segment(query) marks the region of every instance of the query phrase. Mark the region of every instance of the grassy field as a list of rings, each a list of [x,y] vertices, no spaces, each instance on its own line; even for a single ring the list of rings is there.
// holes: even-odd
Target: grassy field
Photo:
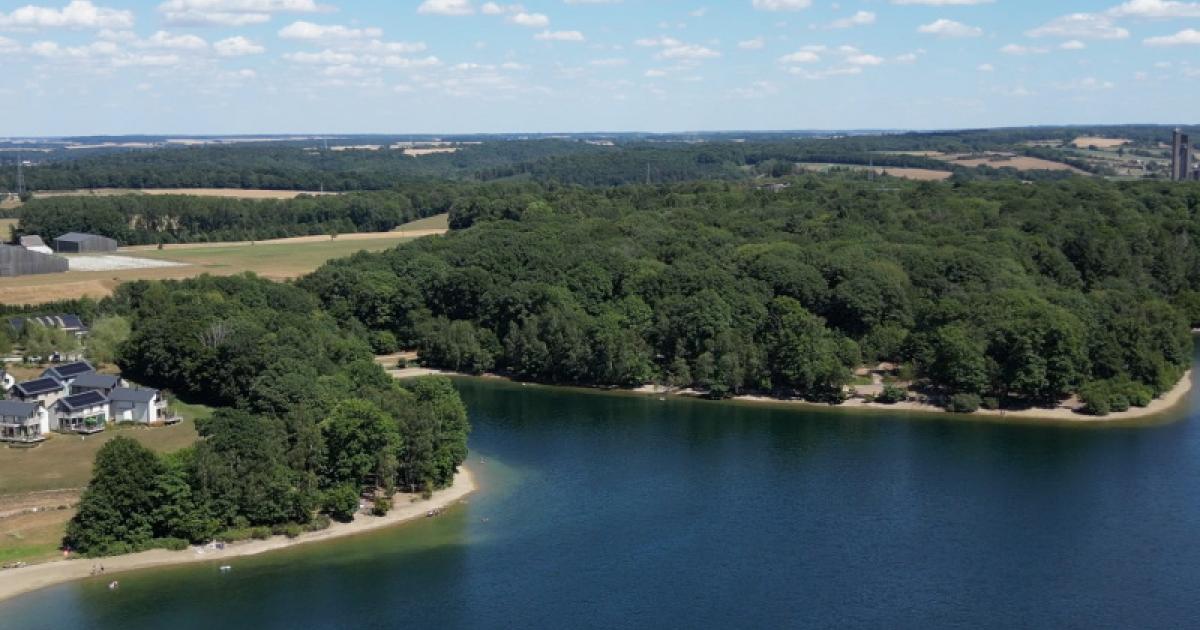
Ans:
[[[176,451],[196,442],[195,419],[211,414],[211,408],[172,400],[172,408],[184,416],[185,421],[175,426],[149,428],[141,427],[111,428],[102,434],[81,439],[75,436],[56,435],[35,449],[0,448],[0,564],[18,561],[34,562],[52,559],[57,555],[66,524],[74,514],[81,490],[88,482],[96,453],[103,444],[117,436],[132,437],[153,450],[162,453]]]
[[[276,241],[174,245],[162,250],[154,248],[128,248],[122,251],[123,255],[182,262],[187,266],[111,271],[82,271],[0,279],[0,304],[35,304],[87,296],[98,298],[108,296],[121,283],[141,279],[180,279],[207,273],[215,275],[230,275],[250,271],[274,280],[292,279],[311,272],[330,259],[345,257],[360,251],[380,251],[412,239],[442,232],[445,227],[429,227],[445,224],[446,217],[440,216],[408,224],[394,232],[380,233],[346,234],[333,239],[328,236],[300,237]]]
[[[19,221],[18,219],[10,219],[0,218],[0,242],[8,242],[10,238],[12,229],[16,226]]]
[[[893,167],[874,167],[874,171],[878,174],[886,174],[890,176],[923,181],[938,181],[949,179],[953,174],[948,171],[940,171],[928,169]],[[866,165],[823,163],[798,163],[797,165],[800,169],[822,172],[835,168],[842,168],[865,171],[871,168]]]

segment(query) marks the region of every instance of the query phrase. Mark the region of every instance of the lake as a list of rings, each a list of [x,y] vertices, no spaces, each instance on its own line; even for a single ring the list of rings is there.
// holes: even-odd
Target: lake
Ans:
[[[1193,395],[1179,420],[1145,427],[1077,427],[1004,424],[882,413],[851,413],[609,394],[467,379],[457,381],[474,421],[471,461],[483,490],[446,514],[382,532],[233,561],[233,571],[221,575],[215,563],[123,574],[119,591],[109,592],[104,578],[59,586],[0,604],[0,628],[187,629],[466,627],[991,627],[1182,628],[1200,620],[1200,409]]]

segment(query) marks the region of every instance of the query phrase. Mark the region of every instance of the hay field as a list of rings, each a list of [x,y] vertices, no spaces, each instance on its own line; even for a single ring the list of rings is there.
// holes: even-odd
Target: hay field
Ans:
[[[974,155],[949,155],[937,158],[956,165],[968,167],[988,166],[994,168],[1010,167],[1019,170],[1064,170],[1086,175],[1086,172],[1066,164],[1038,158],[1005,154],[990,154],[982,156]]]
[[[893,167],[874,167],[874,171],[881,175],[885,174],[890,176],[921,181],[942,181],[950,178],[953,174],[948,171],[940,171],[928,169]],[[797,167],[806,170],[824,172],[834,168],[843,168],[866,171],[871,167],[864,165],[821,163],[798,163]]]
[[[272,241],[175,245],[159,250],[154,246],[125,248],[120,253],[141,258],[182,263],[182,266],[108,271],[71,271],[66,273],[0,278],[0,304],[39,304],[58,300],[85,297],[101,298],[110,295],[118,284],[141,279],[177,279],[193,277],[206,273],[217,275],[232,275],[248,271],[273,280],[292,279],[311,272],[329,260],[348,256],[360,251],[380,251],[419,237],[444,233],[445,229],[422,229],[402,232],[347,234],[334,239],[328,236],[301,237]]]
[[[14,219],[0,218],[0,242],[8,242],[12,230],[19,223],[19,219]]]
[[[1075,139],[1072,143],[1075,147],[1082,148],[1086,148],[1094,146],[1100,149],[1113,149],[1131,143],[1129,139],[1119,139],[1096,137],[1080,137]]]

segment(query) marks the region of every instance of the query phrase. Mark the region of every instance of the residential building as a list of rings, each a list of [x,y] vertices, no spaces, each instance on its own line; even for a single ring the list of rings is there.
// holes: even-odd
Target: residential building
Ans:
[[[83,233],[71,232],[55,238],[53,242],[53,249],[59,253],[83,253],[116,252],[118,244],[116,240],[102,236]]]
[[[94,369],[92,365],[86,361],[77,361],[50,367],[44,370],[41,376],[44,378],[48,377],[56,379],[69,389],[76,378],[86,374],[94,373]]]
[[[30,444],[44,441],[50,430],[49,415],[45,407],[39,404],[8,400],[0,400],[0,441]]]
[[[94,372],[87,372],[76,376],[70,385],[70,394],[73,395],[90,391],[96,391],[107,396],[115,389],[124,385],[123,381],[119,376]]]
[[[9,390],[16,384],[15,378],[4,369],[0,368],[0,394],[6,395]]]
[[[9,320],[9,324],[18,335],[22,333],[26,325],[32,323],[52,328],[59,328],[78,337],[82,337],[88,334],[88,328],[84,325],[79,316],[71,314],[60,314],[56,315],[39,316],[24,318],[14,318]]]
[[[109,420],[109,401],[102,393],[91,391],[59,399],[55,404],[53,411],[52,427],[62,432],[73,432],[86,434],[97,433],[104,430]]]
[[[111,421],[119,423],[124,422],[130,422],[149,425],[154,425],[167,420],[167,407],[166,400],[157,389],[137,389],[122,387],[117,387],[109,394],[110,414]]]
[[[37,403],[49,409],[61,398],[67,394],[67,387],[59,381],[50,377],[45,377],[14,384],[8,395],[14,400],[29,403]]]

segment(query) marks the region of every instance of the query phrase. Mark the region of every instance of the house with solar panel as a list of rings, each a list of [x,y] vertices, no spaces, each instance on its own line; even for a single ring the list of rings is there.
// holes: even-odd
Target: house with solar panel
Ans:
[[[70,314],[53,315],[15,318],[9,319],[9,325],[18,336],[22,333],[25,327],[31,323],[53,328],[58,328],[78,338],[86,336],[89,331],[78,315]]]
[[[37,379],[16,383],[9,392],[9,398],[22,402],[39,404],[49,410],[56,402],[67,394],[67,386],[52,377],[43,377]]]
[[[51,412],[53,418],[52,428],[62,432],[72,432],[82,434],[94,434],[105,430],[109,420],[109,402],[107,397],[100,392],[89,391],[83,393],[65,397],[58,400]]]
[[[75,377],[69,385],[70,394],[74,395],[90,391],[96,391],[108,396],[115,390],[126,385],[120,376],[89,371]]]
[[[87,361],[77,361],[54,366],[46,369],[41,376],[44,378],[54,378],[69,388],[77,378],[83,375],[95,373],[94,367]]]

